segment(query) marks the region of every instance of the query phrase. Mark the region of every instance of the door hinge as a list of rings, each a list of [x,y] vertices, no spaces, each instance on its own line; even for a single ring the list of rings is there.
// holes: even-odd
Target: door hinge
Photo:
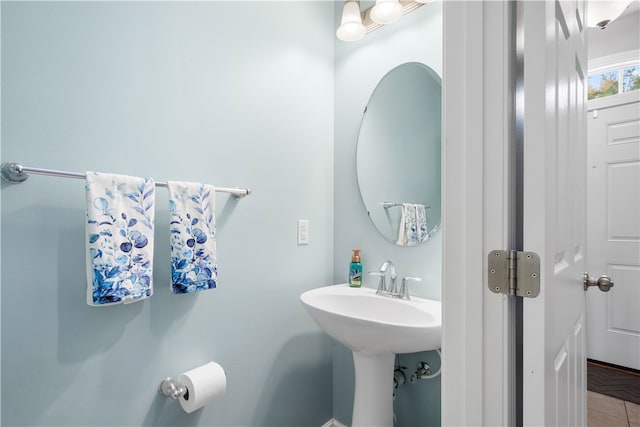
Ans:
[[[524,252],[514,251],[494,250],[488,254],[488,287],[492,292],[505,294],[511,296],[516,296],[533,298],[537,297],[540,291],[540,258],[535,252]]]

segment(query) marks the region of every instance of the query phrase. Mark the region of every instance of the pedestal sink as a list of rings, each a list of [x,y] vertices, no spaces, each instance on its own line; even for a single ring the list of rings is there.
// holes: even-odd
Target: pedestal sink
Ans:
[[[441,348],[441,303],[438,301],[414,297],[409,301],[376,294],[374,289],[366,288],[351,288],[346,283],[313,289],[302,294],[300,298],[303,305],[311,317],[325,333],[344,345],[353,352],[355,372],[355,388],[352,427],[393,426],[393,374],[395,354],[432,350]]]

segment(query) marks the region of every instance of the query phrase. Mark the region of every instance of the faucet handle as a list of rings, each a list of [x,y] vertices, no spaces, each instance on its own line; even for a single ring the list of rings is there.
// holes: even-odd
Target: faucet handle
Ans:
[[[380,277],[377,289],[376,294],[385,294],[387,293],[386,284],[385,274],[384,272],[376,271],[371,271],[367,274],[373,276],[378,276]]]
[[[422,279],[418,277],[403,277],[402,282],[399,293],[399,297],[403,299],[410,300],[410,297],[408,287],[408,281],[413,281],[418,282],[422,281]]]

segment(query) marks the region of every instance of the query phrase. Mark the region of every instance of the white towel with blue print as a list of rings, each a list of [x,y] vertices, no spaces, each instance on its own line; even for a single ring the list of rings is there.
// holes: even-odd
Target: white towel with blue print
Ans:
[[[425,205],[420,204],[402,203],[402,211],[398,235],[397,242],[398,245],[407,246],[413,246],[424,241],[428,238],[426,211]]]
[[[87,226],[87,304],[96,306],[135,302],[150,297],[153,292],[152,275],[155,183],[153,179],[92,172],[86,172]]]
[[[422,242],[428,239],[429,235],[428,234],[428,228],[426,211],[426,207],[421,204],[415,204],[416,214],[416,237],[418,243]]]
[[[180,294],[215,288],[217,280],[216,231],[215,214],[215,190],[214,186],[197,183],[168,181],[171,215],[170,224],[171,272],[173,293]]]
[[[415,225],[416,221],[414,205],[409,203],[402,203],[401,208],[401,218],[398,233],[397,244],[403,246],[408,246],[415,245]]]

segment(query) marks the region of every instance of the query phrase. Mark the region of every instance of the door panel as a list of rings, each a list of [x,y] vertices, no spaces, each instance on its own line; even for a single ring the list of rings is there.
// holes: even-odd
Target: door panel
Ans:
[[[585,383],[586,370],[585,299],[581,276],[585,268],[586,228],[586,110],[584,85],[586,64],[585,34],[583,22],[584,1],[547,1],[543,2],[524,2],[524,105],[523,250],[537,252],[541,258],[541,290],[539,298],[523,300],[523,425],[565,426],[586,424]]]
[[[625,241],[634,242],[638,241],[640,234],[640,223],[638,215],[640,202],[640,162],[621,162],[608,164],[608,193],[607,202],[609,214],[608,219],[609,241]]]
[[[588,231],[589,271],[594,278],[604,273],[612,278],[615,286],[607,293],[589,291],[587,295],[588,347],[588,358],[640,370],[640,312],[637,308],[640,293],[640,93],[627,93],[589,102],[591,112],[587,115],[589,142],[588,165]]]
[[[636,285],[640,282],[640,268],[635,266],[609,265],[609,272],[610,277],[615,277],[618,282],[615,287],[616,292],[606,295],[607,299],[607,330],[613,333],[623,334],[638,337],[640,334],[640,311],[637,310],[637,304],[640,299],[640,286]],[[636,340],[631,339],[631,349],[633,349]],[[627,353],[632,356],[635,351],[631,351]]]

